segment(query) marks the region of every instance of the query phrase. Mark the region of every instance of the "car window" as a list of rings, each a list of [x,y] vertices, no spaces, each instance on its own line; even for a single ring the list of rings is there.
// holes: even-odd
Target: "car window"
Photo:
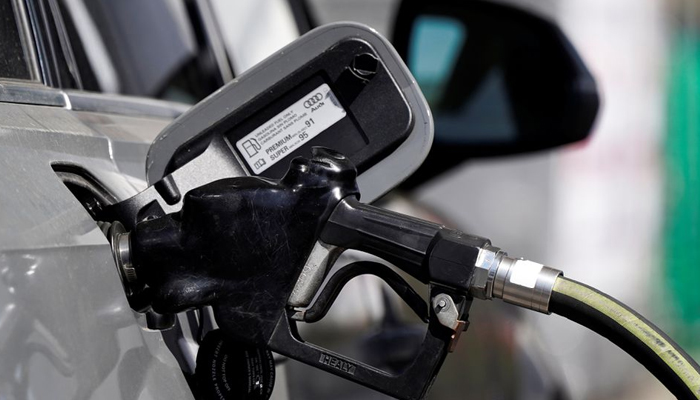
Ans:
[[[75,69],[74,73],[79,79],[80,84],[79,89],[91,91],[100,91],[102,88],[89,59],[88,55],[83,44],[72,15],[68,11],[64,2],[57,2],[58,8],[55,12],[60,14],[63,28],[61,31],[64,36],[63,42],[61,43],[65,53],[69,52],[66,58],[70,60],[70,65]],[[54,14],[54,18],[59,17],[59,15]]]
[[[80,73],[85,90],[159,98],[194,104],[225,84],[224,75],[220,68],[223,64],[229,71],[227,80],[232,78],[227,60],[215,56],[210,36],[204,23],[200,3],[193,0],[150,0],[145,2],[140,0],[59,0],[58,2],[76,66]]]
[[[16,14],[13,5],[13,0],[0,0],[0,78],[25,79],[31,79],[30,71],[28,61],[23,48],[18,26]]]

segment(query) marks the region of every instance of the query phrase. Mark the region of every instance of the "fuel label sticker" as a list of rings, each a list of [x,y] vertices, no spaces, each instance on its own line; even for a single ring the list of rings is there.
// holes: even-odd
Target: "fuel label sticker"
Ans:
[[[259,174],[269,168],[343,118],[347,114],[327,84],[323,84],[318,87],[250,133],[235,143],[236,147],[254,173]]]

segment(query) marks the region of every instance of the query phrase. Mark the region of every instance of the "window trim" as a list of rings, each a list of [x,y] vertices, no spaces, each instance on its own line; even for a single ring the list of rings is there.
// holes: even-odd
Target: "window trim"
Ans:
[[[45,85],[39,81],[8,79],[2,78],[0,81],[0,104],[6,103],[38,105],[70,108],[70,100],[66,93],[59,89],[52,88]]]
[[[22,81],[40,82],[40,72],[36,50],[30,22],[28,18],[25,1],[23,0],[11,0],[21,44],[29,72],[30,78]]]
[[[25,0],[28,19],[33,34],[38,63],[42,81],[45,85],[59,89],[81,89],[82,85],[79,73],[71,63],[72,50],[69,43],[65,43],[60,39],[65,33],[62,16],[57,11],[58,7],[54,4],[56,0]],[[65,45],[70,46],[67,50]],[[67,58],[66,50],[69,54]]]

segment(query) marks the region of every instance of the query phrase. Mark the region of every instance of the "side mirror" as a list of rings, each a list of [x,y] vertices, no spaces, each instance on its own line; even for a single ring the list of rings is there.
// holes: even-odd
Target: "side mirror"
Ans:
[[[427,160],[407,185],[414,186],[452,167],[468,158],[496,156],[547,149],[579,141],[588,137],[600,103],[595,81],[572,45],[558,27],[551,22],[514,7],[477,0],[432,0],[428,2],[404,0],[400,6],[395,24],[393,41],[398,52],[403,57],[426,97],[433,112],[435,124],[435,141]]]

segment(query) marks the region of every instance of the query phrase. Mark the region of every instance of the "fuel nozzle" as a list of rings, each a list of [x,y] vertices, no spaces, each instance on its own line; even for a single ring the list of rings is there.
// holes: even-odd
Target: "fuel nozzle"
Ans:
[[[469,309],[473,298],[498,299],[546,313],[554,280],[561,273],[532,262],[513,259],[491,245],[490,240],[359,202],[354,168],[343,155],[317,148],[312,159],[295,159],[286,175],[278,182],[251,177],[218,180],[185,193],[181,211],[137,223],[130,232],[114,229],[111,236],[116,260],[127,289],[141,286],[146,306],[133,308],[150,311],[152,316],[169,315],[196,307],[211,306],[222,337],[209,336],[213,346],[202,346],[197,361],[201,385],[209,385],[216,394],[221,382],[231,382],[225,372],[244,367],[253,372],[239,386],[264,398],[270,394],[272,381],[270,350],[401,399],[414,400],[423,399],[442,364],[468,326]],[[397,374],[386,372],[303,340],[295,324],[320,321],[350,278],[368,273],[384,280],[428,327],[414,362]],[[338,251],[354,249],[380,256],[428,286],[430,298],[425,302],[398,273],[379,263],[351,263],[328,275]],[[224,341],[233,344],[229,365],[221,355]]]

